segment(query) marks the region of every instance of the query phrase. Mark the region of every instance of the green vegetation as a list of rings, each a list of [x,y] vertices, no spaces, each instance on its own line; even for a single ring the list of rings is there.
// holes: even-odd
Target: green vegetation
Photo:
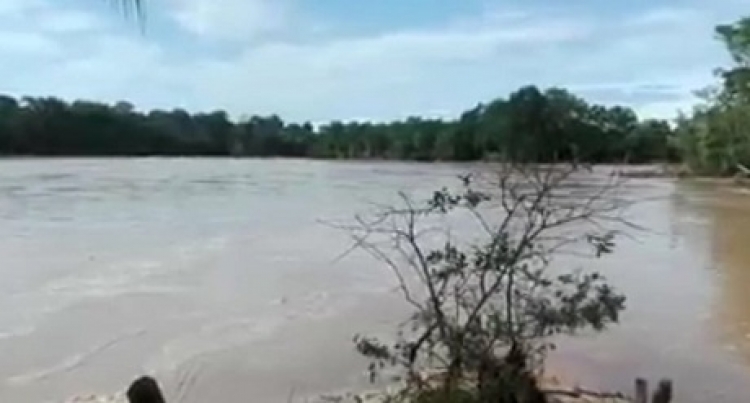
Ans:
[[[717,71],[722,83],[715,88],[711,88],[703,92],[704,103],[696,107],[691,116],[684,116],[678,119],[677,137],[682,157],[687,165],[696,173],[712,175],[729,175],[737,173],[739,165],[750,166],[750,18],[744,18],[733,24],[717,26],[716,33],[719,39],[724,43],[734,63],[730,68]]]
[[[588,162],[649,162],[676,158],[675,151],[670,147],[672,132],[667,122],[652,120],[639,121],[632,109],[589,104],[565,90],[554,88],[543,91],[533,86],[520,88],[506,99],[498,99],[466,111],[456,120],[425,119],[416,117],[389,123],[355,122],[334,122],[314,128],[311,124],[286,123],[277,116],[255,117],[239,122],[232,122],[224,111],[191,114],[183,110],[140,112],[124,101],[113,105],[82,101],[70,103],[54,98],[24,98],[20,101],[10,97],[0,97],[0,154],[11,155],[77,156],[86,155],[127,155],[282,156],[324,158],[364,158],[422,160],[451,160],[506,159],[543,162],[575,159]]]

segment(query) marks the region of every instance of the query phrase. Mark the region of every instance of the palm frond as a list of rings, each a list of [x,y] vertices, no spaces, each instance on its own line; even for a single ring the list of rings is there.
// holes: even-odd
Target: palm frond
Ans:
[[[146,0],[110,0],[110,2],[117,6],[124,12],[126,16],[134,16],[141,21],[143,21],[145,14],[145,10]]]

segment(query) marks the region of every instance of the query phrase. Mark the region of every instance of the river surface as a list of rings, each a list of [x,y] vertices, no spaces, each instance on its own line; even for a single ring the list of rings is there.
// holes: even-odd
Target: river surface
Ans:
[[[348,237],[325,222],[349,218],[379,202],[391,201],[399,190],[416,192],[455,182],[456,176],[477,166],[449,164],[420,164],[212,159],[33,159],[0,161],[0,401],[18,403],[59,402],[75,396],[120,392],[135,376],[145,373],[157,375],[171,402],[283,402],[366,385],[365,362],[352,350],[351,337],[357,333],[383,333],[404,317],[404,307],[395,297],[390,273],[363,255],[340,256],[348,248]],[[620,241],[614,254],[594,263],[629,297],[621,325],[606,333],[562,341],[551,362],[588,386],[631,391],[634,376],[673,378],[679,403],[750,401],[750,196],[725,187],[657,179],[630,180],[626,192],[642,201],[630,213],[647,230]]]

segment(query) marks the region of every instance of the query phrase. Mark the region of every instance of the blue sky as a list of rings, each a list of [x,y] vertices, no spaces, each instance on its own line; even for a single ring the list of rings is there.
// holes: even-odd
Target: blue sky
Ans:
[[[412,115],[453,116],[474,105],[508,93],[522,85],[563,86],[595,102],[626,104],[649,117],[670,117],[695,102],[692,92],[714,82],[712,70],[729,62],[721,46],[713,37],[713,27],[750,13],[750,0],[483,0],[148,0],[145,33],[107,0],[1,0],[0,9],[0,92],[16,95],[53,95],[68,99],[84,98],[109,102],[128,99],[141,109],[182,107],[191,111],[225,109],[233,116],[276,113],[289,120],[371,119],[388,120]]]

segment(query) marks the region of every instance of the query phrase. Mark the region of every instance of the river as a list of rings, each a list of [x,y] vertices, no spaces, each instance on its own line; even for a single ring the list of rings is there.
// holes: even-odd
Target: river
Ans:
[[[140,373],[156,374],[172,402],[278,402],[366,385],[365,363],[354,351],[350,340],[355,333],[384,332],[403,317],[403,305],[394,297],[390,275],[371,260],[357,254],[339,258],[348,246],[347,236],[324,222],[350,217],[377,202],[388,202],[400,191],[427,191],[475,167],[470,165],[223,159],[8,159],[0,163],[0,401],[19,403],[59,402],[74,396],[114,393]],[[673,378],[679,403],[747,401],[750,388],[750,197],[730,188],[662,179],[633,179],[626,191],[643,201],[634,207],[631,215],[648,229],[618,243],[615,253],[595,263],[629,298],[621,324],[607,333],[562,341],[551,362],[589,386],[630,391],[634,376]]]

